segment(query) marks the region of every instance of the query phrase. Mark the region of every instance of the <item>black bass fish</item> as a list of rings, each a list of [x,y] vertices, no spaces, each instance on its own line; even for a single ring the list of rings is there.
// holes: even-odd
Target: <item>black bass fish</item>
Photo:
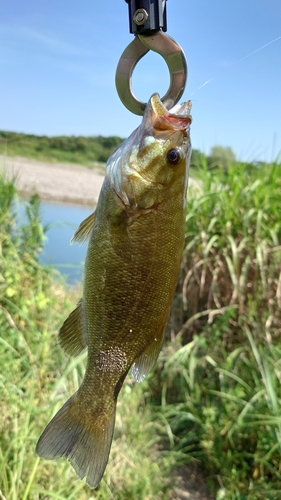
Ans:
[[[49,423],[39,439],[36,450],[38,455],[46,459],[54,459],[64,456],[68,458],[80,478],[86,477],[86,483],[94,489],[102,479],[108,460],[114,427],[117,397],[130,368],[136,381],[142,381],[156,362],[161,346],[178,277],[183,249],[188,171],[191,151],[189,128],[191,122],[189,101],[169,112],[160,100],[158,94],[154,94],[148,103],[141,125],[115,151],[108,160],[105,177],[95,212],[81,223],[73,238],[74,242],[90,239],[85,264],[83,297],[76,308],[65,321],[59,332],[59,342],[67,354],[75,356],[88,346],[87,366],[84,379],[78,390],[64,405]]]

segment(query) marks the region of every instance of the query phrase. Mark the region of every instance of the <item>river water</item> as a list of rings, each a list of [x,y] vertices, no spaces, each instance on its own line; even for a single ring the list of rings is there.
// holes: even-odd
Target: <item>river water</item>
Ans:
[[[72,245],[70,243],[71,238],[79,225],[93,210],[92,208],[83,207],[55,202],[41,202],[41,208],[42,226],[49,225],[50,227],[46,234],[46,240],[43,252],[40,255],[40,262],[44,264],[52,265],[64,275],[67,283],[74,284],[82,280],[83,274],[83,269],[87,246],[78,244]],[[19,212],[20,224],[24,217],[24,212],[25,202],[21,201],[19,205]]]

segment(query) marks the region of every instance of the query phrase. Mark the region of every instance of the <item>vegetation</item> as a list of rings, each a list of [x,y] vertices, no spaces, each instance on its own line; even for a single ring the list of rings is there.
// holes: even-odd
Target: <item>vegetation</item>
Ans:
[[[230,147],[214,146],[211,150],[209,158],[209,162],[212,167],[215,165],[215,166],[222,167],[226,169],[228,169],[228,167],[231,163],[232,165],[236,163],[236,157],[234,153]]]
[[[48,420],[76,388],[83,375],[85,355],[69,361],[56,344],[56,330],[78,299],[78,291],[67,292],[62,282],[53,279],[54,271],[38,264],[38,254],[44,243],[44,230],[40,222],[40,204],[35,196],[27,206],[27,224],[17,228],[13,211],[14,185],[0,179],[0,360],[1,364],[0,483],[0,498],[8,500],[63,499],[173,499],[177,498],[169,472],[175,465],[198,464],[206,478],[213,500],[279,500],[281,488],[281,382],[281,224],[280,213],[281,191],[281,165],[277,163],[256,167],[233,162],[212,168],[206,158],[197,154],[197,186],[189,188],[186,224],[186,241],[180,278],[171,313],[166,343],[154,370],[144,383],[136,386],[129,377],[120,394],[115,436],[107,471],[99,489],[93,492],[78,479],[66,461],[48,462],[35,457],[34,450],[37,439]]]
[[[106,162],[113,150],[124,140],[116,136],[108,137],[101,137],[103,136],[91,137],[60,136],[56,137],[40,136],[12,132],[0,131],[0,154],[12,156],[22,156],[43,161],[76,163],[90,167],[100,167],[102,163]]]
[[[182,266],[182,273],[175,304],[183,303],[183,308],[174,307],[171,319],[172,343],[164,349],[158,364],[158,377],[151,377],[149,403],[155,405],[156,418],[165,421],[173,449],[183,453],[183,460],[200,462],[215,499],[279,499],[281,488],[280,454],[281,450],[281,398],[280,374],[281,360],[281,223],[280,214],[281,192],[281,164],[273,164],[259,169],[239,164],[230,165],[226,173],[224,168],[209,170],[203,157],[198,190],[189,190],[186,223],[186,244]]]

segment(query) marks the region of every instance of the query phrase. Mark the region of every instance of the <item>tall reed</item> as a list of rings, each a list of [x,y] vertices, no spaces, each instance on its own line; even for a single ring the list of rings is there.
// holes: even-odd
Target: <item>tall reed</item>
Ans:
[[[177,315],[172,311],[170,327],[171,344],[163,350],[157,377],[150,378],[151,394],[148,400],[156,405],[156,415],[165,419],[164,435],[169,428],[167,436],[174,450],[179,451],[179,461],[199,461],[215,498],[236,499],[280,498],[281,485],[280,455],[281,397],[280,375],[281,297],[281,164],[275,163],[258,168],[242,164],[229,165],[228,169],[208,169],[203,157],[196,188],[189,189],[186,222],[186,241],[181,276],[177,293]]]

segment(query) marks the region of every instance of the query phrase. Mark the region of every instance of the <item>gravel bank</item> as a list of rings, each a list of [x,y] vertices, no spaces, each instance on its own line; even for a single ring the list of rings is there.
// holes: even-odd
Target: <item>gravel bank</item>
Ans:
[[[8,179],[15,178],[16,185],[19,192],[22,196],[27,197],[33,194],[37,193],[41,199],[65,202],[82,205],[94,206],[97,201],[104,177],[102,173],[96,170],[92,170],[86,167],[80,165],[56,163],[49,163],[18,157],[0,157],[0,165]]]

